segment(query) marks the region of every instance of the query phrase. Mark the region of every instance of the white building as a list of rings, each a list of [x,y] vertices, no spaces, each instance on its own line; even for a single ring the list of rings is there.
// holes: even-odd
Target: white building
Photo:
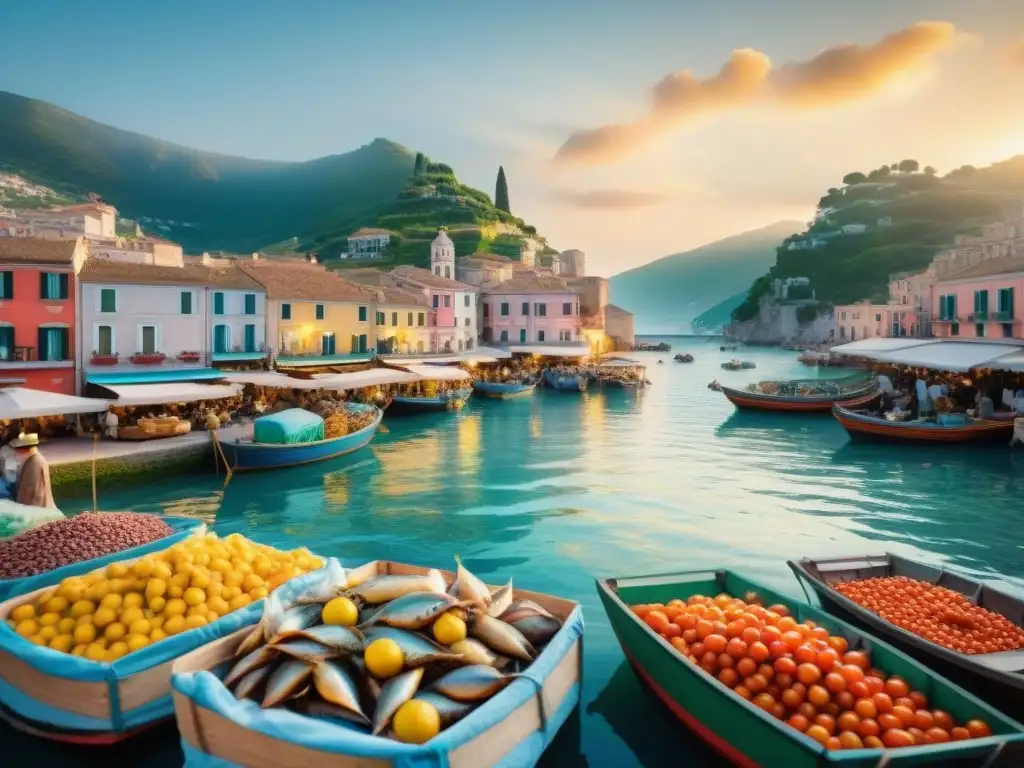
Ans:
[[[585,253],[577,248],[561,252],[559,257],[560,267],[560,275],[566,277],[583,277],[586,275],[585,268]]]
[[[267,296],[263,286],[229,261],[211,259],[205,255],[200,263],[208,268],[208,322],[207,335],[211,360],[213,363],[263,359],[269,351],[266,341],[266,318]]]
[[[862,234],[866,232],[867,226],[861,223],[854,223],[841,226],[841,230],[844,235],[855,234]]]
[[[16,211],[19,235],[23,229],[25,235],[38,238],[73,239],[81,236],[111,238],[116,237],[116,228],[117,208],[100,202],[90,202],[85,204],[38,210],[34,209]]]
[[[369,228],[362,228],[348,236],[348,249],[346,253],[342,254],[342,258],[357,259],[380,259],[391,241],[391,232],[385,229]]]

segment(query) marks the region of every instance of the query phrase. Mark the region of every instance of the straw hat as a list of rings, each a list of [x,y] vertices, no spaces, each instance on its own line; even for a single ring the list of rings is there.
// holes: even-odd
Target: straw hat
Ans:
[[[10,442],[10,446],[13,448],[30,447],[39,445],[39,437],[37,433],[27,433],[21,432],[18,437]]]

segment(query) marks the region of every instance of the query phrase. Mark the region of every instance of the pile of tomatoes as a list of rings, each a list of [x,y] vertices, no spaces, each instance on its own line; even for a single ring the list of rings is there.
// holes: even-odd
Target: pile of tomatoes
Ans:
[[[1024,630],[1004,616],[974,605],[961,593],[925,582],[904,577],[886,577],[845,582],[832,585],[839,593],[897,626],[943,647],[963,654],[982,654],[1024,648]]]
[[[847,641],[808,620],[798,624],[784,605],[761,606],[752,595],[745,601],[723,593],[713,598],[701,596],[661,604],[631,605],[632,612],[668,641],[681,654],[742,697],[831,750],[870,748],[893,748],[979,738],[992,734],[988,725],[980,719],[957,726],[948,712],[929,708],[926,696],[910,689],[906,681],[873,668],[868,653],[849,649]]]

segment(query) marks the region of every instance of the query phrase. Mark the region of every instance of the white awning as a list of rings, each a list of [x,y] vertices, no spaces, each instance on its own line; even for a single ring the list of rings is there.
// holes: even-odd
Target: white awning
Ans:
[[[334,374],[318,374],[313,377],[317,387],[335,390],[345,390],[392,384],[412,383],[421,380],[421,376],[402,370],[383,368],[375,368],[366,370],[348,373]]]
[[[909,348],[886,353],[878,353],[871,356],[876,361],[944,371],[965,372],[975,368],[998,368],[998,361],[1002,358],[1019,353],[1022,347],[1016,345],[960,341],[951,341],[943,340],[936,343]]]
[[[588,356],[591,353],[589,347],[585,344],[567,345],[562,346],[544,345],[520,345],[508,348],[512,354],[531,354],[549,357],[555,357],[576,358]]]
[[[117,399],[114,404],[119,406],[136,405],[156,405],[176,403],[186,403],[204,400],[221,399],[237,395],[242,388],[237,384],[221,385],[198,384],[187,382],[169,383],[125,385],[108,385],[103,387],[116,395]]]
[[[462,381],[470,380],[472,377],[468,372],[460,368],[454,367],[422,365],[408,365],[403,366],[419,380]]]
[[[452,364],[464,362],[481,363],[491,363],[496,362],[500,359],[506,359],[511,357],[511,351],[484,347],[458,353],[427,355],[378,354],[379,359],[390,364],[405,366],[411,364]]]
[[[259,386],[295,389],[319,389],[324,387],[316,378],[310,379],[295,378],[282,373],[262,371],[251,371],[247,372],[227,372],[224,378],[229,382],[240,384],[250,384]],[[333,376],[336,374],[320,374],[324,376]]]
[[[876,337],[852,342],[833,347],[829,350],[830,354],[872,357],[873,353],[887,353],[937,343],[942,340],[936,339],[925,339],[901,337]]]
[[[1024,349],[1020,349],[1000,357],[983,365],[977,367],[1000,371],[1019,372],[1024,372]]]
[[[107,410],[110,404],[107,400],[78,397],[20,387],[0,388],[0,419],[20,419],[50,416],[101,412]]]
[[[620,367],[632,367],[639,366],[644,367],[640,361],[626,358],[613,357],[604,359],[599,365],[599,367],[611,368]]]

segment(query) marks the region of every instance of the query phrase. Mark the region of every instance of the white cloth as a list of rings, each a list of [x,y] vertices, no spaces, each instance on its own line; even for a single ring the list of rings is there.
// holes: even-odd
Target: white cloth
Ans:
[[[108,411],[105,417],[105,432],[107,436],[112,439],[117,439],[118,435],[118,430],[119,420],[116,414],[111,411]]]
[[[18,462],[14,450],[8,445],[4,445],[0,450],[0,470],[2,473],[3,480],[12,485],[16,481],[18,468]]]
[[[1001,403],[1008,408],[1013,408],[1014,404],[1014,395],[1012,391],[1004,388],[1002,391],[1001,399]]]
[[[1013,423],[1014,427],[1013,437],[1011,441],[1011,446],[1018,441],[1024,442],[1024,418],[1016,418]]]

